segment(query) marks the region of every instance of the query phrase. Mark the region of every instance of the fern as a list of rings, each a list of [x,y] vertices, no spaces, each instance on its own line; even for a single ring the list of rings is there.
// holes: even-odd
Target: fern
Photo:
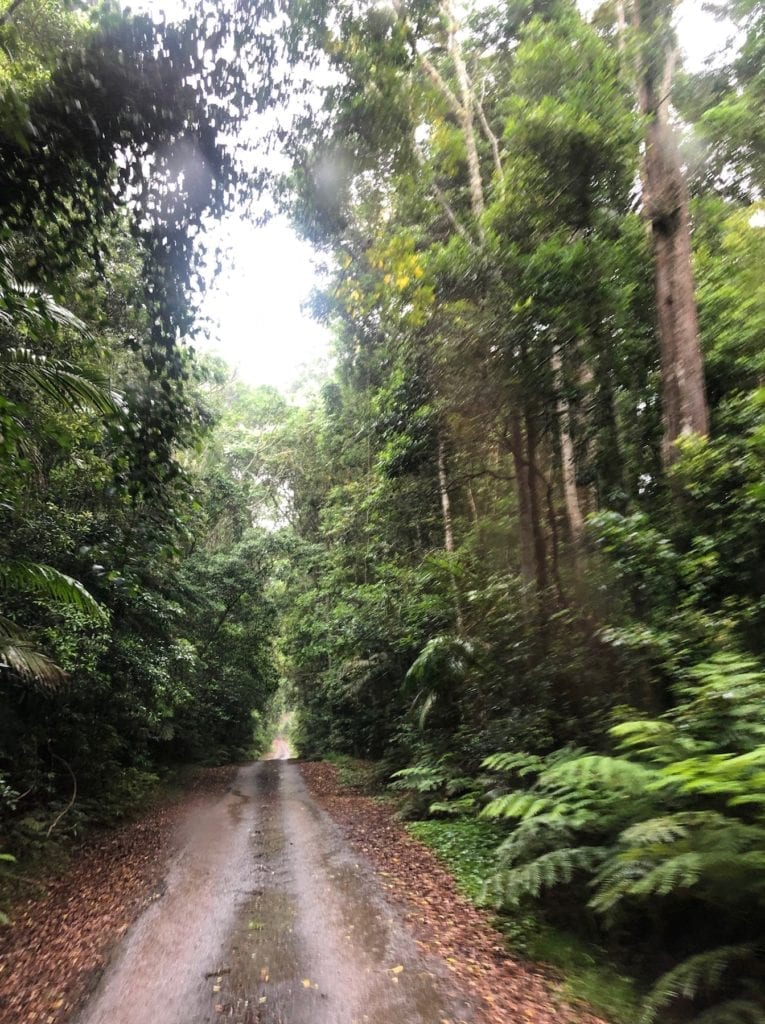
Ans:
[[[659,718],[622,722],[610,731],[617,749],[611,755],[563,749],[543,759],[519,751],[495,755],[483,762],[487,768],[516,777],[511,791],[497,796],[483,811],[484,816],[506,820],[513,828],[498,850],[498,871],[489,884],[497,904],[516,902],[523,897],[538,898],[543,891],[565,884],[610,925],[613,911],[623,901],[660,920],[680,897],[724,918],[729,935],[749,939],[751,913],[761,915],[765,896],[765,673],[750,659],[728,653],[689,669],[678,692],[678,704]],[[753,1024],[761,1021],[765,998],[751,945],[732,945],[690,956],[660,979],[646,1004],[645,1022],[655,1021],[675,999],[702,999],[702,1024]],[[729,1000],[704,1010],[733,969],[740,988]]]
[[[762,1003],[747,999],[732,999],[716,1005],[703,1012],[694,1018],[693,1024],[765,1024],[765,1007]]]
[[[658,778],[656,770],[624,758],[599,755],[586,755],[553,766],[545,770],[540,777],[540,783],[544,786],[581,788],[587,786],[617,788],[630,793],[641,793]]]
[[[471,814],[476,809],[478,802],[476,796],[472,793],[466,793],[453,800],[437,801],[429,805],[429,813],[434,815],[439,814],[444,814],[454,816]]]
[[[653,1024],[660,1010],[679,998],[692,999],[698,996],[703,990],[712,991],[718,988],[724,976],[731,964],[751,957],[754,952],[753,946],[749,944],[723,946],[697,954],[687,959],[662,976],[645,1002],[640,1024]]]
[[[516,904],[521,897],[529,895],[538,897],[542,890],[569,883],[578,871],[591,872],[597,868],[609,852],[607,848],[597,847],[579,847],[553,850],[528,863],[506,872],[498,879],[506,902]]]
[[[508,752],[491,755],[483,760],[481,767],[494,771],[509,772],[522,776],[540,772],[546,766],[543,758],[523,752]]]
[[[449,777],[449,773],[442,762],[421,761],[416,764],[400,770],[394,773],[391,778],[396,781],[389,782],[389,788],[397,790],[415,790],[422,793],[432,792],[444,786]]]
[[[600,912],[608,911],[626,896],[646,897],[655,895],[664,896],[682,889],[688,889],[697,884],[702,875],[705,865],[705,859],[702,854],[695,852],[681,853],[654,866],[631,851],[610,860],[596,882],[599,891],[590,901],[589,906]]]
[[[494,818],[528,818],[544,813],[563,813],[563,806],[550,799],[541,797],[533,792],[514,792],[497,797],[484,807],[481,812],[481,817]]]

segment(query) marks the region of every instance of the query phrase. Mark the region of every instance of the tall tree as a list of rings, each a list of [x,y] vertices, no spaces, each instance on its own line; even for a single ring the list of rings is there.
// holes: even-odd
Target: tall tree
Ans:
[[[631,21],[635,34],[635,46],[638,107],[646,122],[643,164],[643,210],[651,232],[655,273],[655,293],[662,366],[662,393],[664,428],[664,460],[670,464],[677,456],[676,441],[691,434],[706,436],[709,430],[709,416],[692,265],[688,192],[675,132],[670,120],[670,108],[677,51],[677,44],[671,25],[674,4],[665,0],[632,0]]]

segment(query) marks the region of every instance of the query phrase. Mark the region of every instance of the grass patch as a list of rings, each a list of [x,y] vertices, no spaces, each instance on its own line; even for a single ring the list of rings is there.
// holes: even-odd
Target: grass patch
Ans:
[[[405,827],[410,834],[432,850],[451,872],[460,890],[475,904],[479,905],[486,879],[494,869],[496,848],[507,833],[490,822],[468,819],[418,821],[406,823]]]
[[[622,974],[609,963],[605,952],[575,934],[552,927],[527,911],[519,911],[517,915],[501,915],[495,919],[495,925],[505,936],[509,949],[525,958],[552,966],[563,976],[562,995],[568,1001],[580,1001],[587,1004],[613,1024],[632,1024],[639,1018],[640,994],[634,981]],[[491,822],[472,819],[411,821],[404,826],[410,834],[432,850],[452,874],[460,890],[477,906],[481,906],[485,881],[494,872],[496,847],[507,835],[507,831]]]
[[[323,759],[337,768],[337,775],[339,784],[344,787],[353,789],[367,794],[379,791],[380,786],[378,765],[374,762],[367,761],[344,754],[329,754]]]

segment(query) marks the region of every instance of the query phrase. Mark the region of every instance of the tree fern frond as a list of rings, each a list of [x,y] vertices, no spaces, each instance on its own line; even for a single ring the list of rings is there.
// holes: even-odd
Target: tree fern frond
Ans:
[[[528,863],[504,872],[497,872],[497,883],[508,903],[517,903],[521,897],[528,895],[538,896],[543,889],[569,883],[577,871],[591,872],[597,869],[609,852],[608,848],[594,847],[580,847],[553,850]]]
[[[765,839],[765,830],[752,825],[747,825],[736,819],[716,811],[705,810],[701,811],[685,811],[653,818],[635,823],[623,831],[619,838],[621,844],[632,847],[639,846],[667,845],[686,838],[696,831],[703,830],[706,837],[717,835],[727,836],[730,850],[738,849],[741,845],[762,844]]]
[[[591,754],[578,757],[547,768],[540,777],[540,784],[546,786],[563,786],[578,788],[592,784],[624,790],[630,793],[643,793],[648,785],[656,780],[658,774],[657,770],[622,757],[611,757],[604,755]]]
[[[653,1024],[659,1011],[678,998],[693,999],[703,988],[712,991],[717,988],[725,972],[732,963],[752,956],[754,948],[748,944],[719,947],[690,957],[662,976],[645,1002],[640,1024]]]
[[[534,818],[525,820],[500,844],[497,850],[498,862],[505,868],[514,866],[521,861],[529,861],[548,851],[551,847],[562,848],[571,846],[573,831],[564,819],[548,815],[540,815]]]
[[[705,855],[694,851],[681,853],[657,863],[635,851],[631,851],[618,855],[610,860],[596,880],[597,892],[588,904],[596,911],[603,913],[611,909],[627,896],[644,897],[654,895],[665,896],[680,889],[688,889],[696,885],[701,877],[705,866]]]
[[[765,1006],[761,1003],[746,999],[731,999],[711,1007],[692,1019],[692,1024],[765,1024]]]
[[[480,766],[493,771],[506,772],[513,772],[522,776],[527,774],[540,772],[545,766],[545,760],[539,756],[520,751],[494,754],[485,758]]]
[[[482,809],[481,816],[491,818],[502,818],[506,817],[519,818],[529,818],[544,813],[550,814],[561,813],[565,806],[549,798],[539,796],[537,793],[520,791],[502,795],[494,799]]]

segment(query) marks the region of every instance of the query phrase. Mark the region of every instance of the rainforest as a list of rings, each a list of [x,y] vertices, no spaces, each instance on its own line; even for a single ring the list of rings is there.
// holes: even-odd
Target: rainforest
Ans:
[[[9,1024],[185,1024],[225,1019],[262,1024],[442,1023],[763,1024],[765,1005],[765,17],[757,0],[715,0],[703,6],[717,28],[703,63],[684,58],[701,4],[668,0],[479,0],[205,0],[127,7],[110,0],[0,0],[0,1017]],[[295,388],[245,378],[210,348],[204,297],[231,259],[215,228],[230,217],[256,226],[277,217],[310,246],[317,271],[306,309],[329,338],[328,358]],[[250,281],[251,346],[268,351],[286,342],[259,329],[259,280]]]

